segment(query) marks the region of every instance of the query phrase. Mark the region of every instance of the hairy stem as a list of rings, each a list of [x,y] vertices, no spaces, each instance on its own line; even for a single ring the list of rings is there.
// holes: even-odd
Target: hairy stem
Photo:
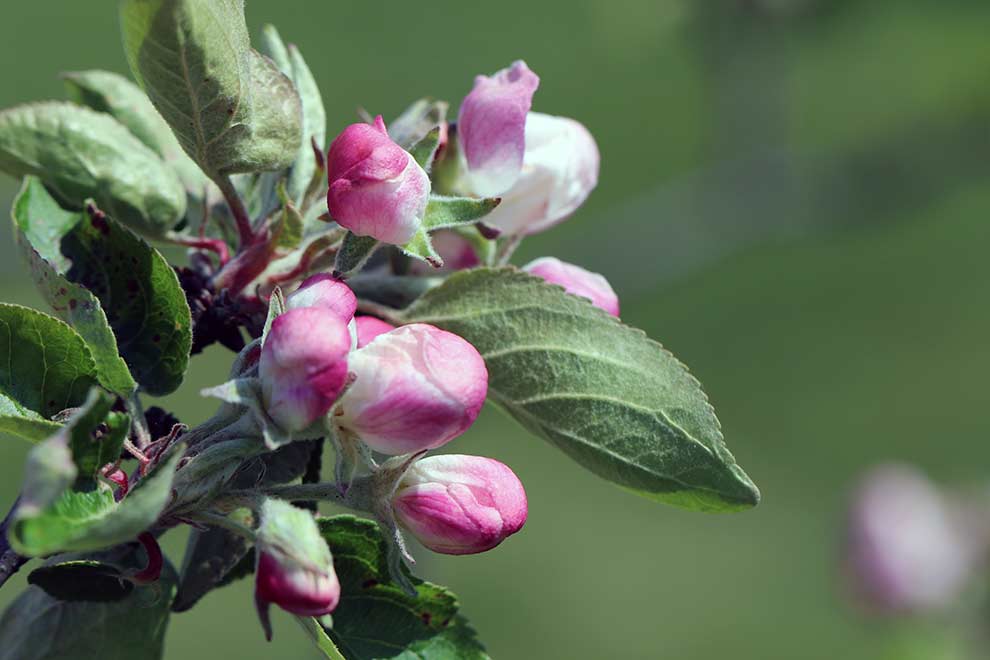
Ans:
[[[255,234],[247,211],[229,176],[224,175],[217,178],[216,182],[228,205],[235,220],[240,242],[239,251],[243,250],[252,244],[255,239]]]

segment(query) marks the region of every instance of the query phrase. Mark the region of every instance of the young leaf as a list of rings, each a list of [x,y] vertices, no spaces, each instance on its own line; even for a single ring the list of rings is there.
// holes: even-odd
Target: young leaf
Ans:
[[[261,33],[261,42],[259,50],[273,61],[282,73],[291,77],[292,67],[288,49],[275,26],[271,24],[267,24],[263,26]]]
[[[162,159],[111,116],[69,103],[59,102],[44,102],[19,106],[0,112],[0,170],[16,177],[36,175],[65,203],[80,209],[87,199],[92,198],[105,210],[133,230],[152,238],[162,237],[177,224],[186,212],[186,193],[175,173],[165,165]]]
[[[288,193],[284,185],[279,185],[278,194],[283,206],[279,219],[273,230],[273,240],[277,248],[284,250],[293,250],[301,245],[304,230],[303,219]]]
[[[492,211],[500,202],[500,198],[487,198],[481,199],[454,197],[447,197],[436,195],[431,195],[427,207],[423,223],[424,228],[430,231],[446,228],[472,225]]]
[[[59,320],[31,309],[15,305],[0,304],[0,415],[37,421],[82,403],[91,387],[97,384],[97,371],[91,352],[81,337],[69,326]]]
[[[433,129],[445,123],[448,106],[446,102],[425,98],[417,101],[407,108],[403,113],[388,124],[389,135],[398,144],[407,150],[421,140]]]
[[[290,197],[298,203],[302,202],[305,193],[317,170],[316,156],[314,152],[314,143],[321,151],[325,149],[326,137],[326,115],[321,94],[314,77],[298,49],[290,43],[288,50],[291,67],[290,77],[297,89],[301,100],[302,116],[302,140],[288,177],[288,190]]]
[[[0,660],[78,660],[82,658],[98,658],[102,660],[160,660],[176,583],[175,570],[166,562],[161,578],[153,584],[136,587],[123,599],[107,602],[74,602],[57,599],[36,586],[29,587],[9,606],[0,619]]]
[[[12,214],[18,246],[28,263],[39,292],[57,315],[76,329],[86,342],[92,352],[101,384],[109,390],[126,397],[137,388],[125,362],[120,356],[116,339],[98,299],[86,288],[68,280],[63,274],[71,265],[61,253],[52,255],[61,268],[41,256],[32,246],[28,234],[19,230],[22,226],[32,233],[47,231],[48,235],[37,240],[42,244],[55,245],[60,232],[67,232],[84,220],[82,214],[63,210],[51,197],[37,178],[27,176],[13,205]]]
[[[346,277],[360,270],[381,244],[373,237],[363,236],[358,236],[348,231],[336,256],[334,267],[335,276]]]
[[[434,248],[426,228],[421,226],[411,240],[400,248],[404,254],[426,262],[434,268],[441,268],[443,265],[443,260]]]
[[[40,512],[18,510],[9,534],[12,547],[21,554],[28,556],[40,556],[67,551],[89,551],[107,547],[132,540],[156,521],[170,499],[173,475],[184,450],[184,445],[177,445],[162,463],[149,475],[141,480],[118,504],[109,490],[103,489],[86,492],[67,491],[49,507]]]
[[[418,596],[411,597],[390,581],[384,540],[376,523],[349,515],[318,519],[319,527],[333,554],[334,566],[341,584],[341,600],[333,615],[333,629],[323,631],[346,658],[356,660],[389,657],[429,660],[451,659],[466,660],[481,660],[488,657],[469,625],[458,613],[459,604],[455,596],[445,588],[411,577]],[[319,644],[321,640],[313,628],[310,633]]]
[[[722,511],[749,508],[759,501],[759,492],[725,446],[720,426],[704,392],[685,367],[657,343],[582,299],[512,268],[480,269],[458,272],[402,312],[404,321],[429,323],[456,333],[473,344],[485,359],[489,372],[489,397],[525,427],[551,443],[589,470],[637,494],[691,509]]]
[[[175,133],[182,147],[212,179],[234,173],[278,170],[289,167],[301,141],[301,114],[299,97],[288,78],[268,59],[250,48],[242,0],[123,0],[119,7],[125,51],[134,76]]]
[[[70,282],[82,286],[98,298],[116,338],[117,346],[135,380],[151,395],[165,395],[175,390],[181,382],[187,366],[191,344],[191,316],[186,299],[173,269],[157,250],[110,218],[97,212],[90,217],[80,215],[72,226],[57,214],[57,205],[41,186],[29,181],[19,197],[14,219],[24,245],[52,264],[72,264],[59,272]],[[85,332],[100,357],[100,365],[112,364],[111,345],[99,336],[98,317],[94,311]],[[67,297],[65,314],[74,318],[83,300],[73,310],[69,287],[63,295],[60,287],[55,290],[55,304]],[[122,377],[104,377],[115,385],[109,388],[120,392]],[[48,286],[43,269],[35,274],[42,278],[38,283],[43,294]],[[58,228],[55,232],[50,225],[51,219]]]
[[[430,171],[434,157],[439,146],[440,134],[440,128],[436,127],[431,130],[420,140],[413,145],[409,150],[410,153],[419,165],[428,172]]]
[[[171,129],[155,108],[142,89],[128,79],[112,72],[97,70],[62,73],[69,97],[75,102],[114,117],[139,139],[163,158],[176,172],[191,196],[197,199],[201,198],[208,180],[198,166],[186,155]]]
[[[95,479],[100,469],[105,465],[114,461],[119,457],[123,442],[129,429],[129,417],[110,412],[115,398],[94,387],[90,392],[85,402],[73,415],[66,424],[73,460],[78,470],[76,489],[90,489],[95,483]],[[103,422],[107,422],[107,431],[98,438],[94,437],[94,432]]]

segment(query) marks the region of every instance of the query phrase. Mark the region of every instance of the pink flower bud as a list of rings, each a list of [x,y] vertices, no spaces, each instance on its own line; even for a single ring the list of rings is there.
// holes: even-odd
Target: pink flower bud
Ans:
[[[347,356],[351,346],[351,337],[346,323],[330,310],[322,307],[306,307],[287,311],[275,319],[263,347],[259,368],[264,402],[269,416],[285,431],[296,431],[304,429],[330,410],[347,379]]]
[[[465,432],[477,418],[486,396],[488,376],[484,361],[472,345],[456,335],[425,324],[413,324],[398,328],[380,336],[351,355],[348,365],[356,378],[339,403],[335,420],[339,427],[355,434],[374,450],[391,455],[399,455],[438,447]]]
[[[890,465],[877,469],[865,479],[853,502],[848,535],[847,565],[857,593],[871,608],[888,613],[913,612],[943,608],[952,604],[972,577],[974,567],[985,541],[984,530],[970,521],[921,474],[908,466]]]
[[[286,300],[286,308],[291,309],[310,307],[324,307],[335,313],[340,319],[347,323],[354,317],[357,305],[356,297],[348,285],[342,281],[333,277],[329,274],[324,273],[314,275],[306,279],[297,290],[288,296]]]
[[[362,348],[367,345],[374,339],[380,335],[387,333],[395,329],[395,326],[372,316],[357,316],[355,320],[357,336],[357,348]]]
[[[424,458],[415,463],[401,481],[392,503],[398,521],[426,547],[439,553],[459,555],[483,552],[493,548],[509,536],[520,530],[526,521],[528,508],[524,488],[512,470],[498,461],[484,457],[461,455],[442,455]]]
[[[534,234],[545,230],[565,219],[583,203],[597,184],[600,158],[596,143],[585,127],[573,119],[530,112],[526,125],[526,151],[521,174],[513,187],[503,195],[500,204],[483,221],[507,234]]]
[[[578,266],[561,261],[553,257],[541,257],[524,266],[523,270],[550,283],[562,286],[568,293],[589,299],[593,304],[614,316],[619,316],[619,302],[616,294],[606,279],[602,275],[588,271]]]
[[[520,60],[490,77],[480,75],[476,77],[474,87],[464,99],[460,108],[457,128],[462,155],[466,166],[468,187],[480,196],[488,197],[499,195],[510,189],[518,177],[522,167],[526,145],[525,127],[533,96],[540,83],[538,76],[529,69],[525,62]]]
[[[328,203],[330,214],[337,223],[360,236],[369,236],[387,243],[401,245],[407,243],[417,231],[423,218],[431,189],[429,177],[411,155],[390,139],[382,118],[378,116],[373,125],[359,123],[348,126],[331,144],[327,159],[328,178],[329,182]]]
[[[333,611],[340,600],[340,585],[334,569],[332,555],[310,513],[279,500],[266,500],[262,507],[256,543],[257,559],[255,583],[255,600],[267,638],[271,640],[271,629],[268,617],[268,607],[271,602],[291,613],[303,616],[322,616]]]

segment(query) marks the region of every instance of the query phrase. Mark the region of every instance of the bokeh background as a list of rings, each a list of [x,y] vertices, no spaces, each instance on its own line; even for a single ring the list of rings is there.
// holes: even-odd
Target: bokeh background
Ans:
[[[700,377],[715,404],[730,448],[765,494],[758,509],[728,516],[689,513],[638,499],[593,477],[492,409],[452,450],[496,456],[518,471],[530,495],[531,517],[524,531],[487,555],[456,558],[419,553],[421,575],[453,587],[494,658],[867,659],[883,657],[897,632],[848,608],[837,567],[843,508],[856,475],[878,459],[915,461],[943,482],[979,484],[990,466],[990,420],[986,415],[990,333],[990,73],[990,2],[954,0],[539,0],[388,2],[249,0],[246,12],[254,34],[268,21],[301,48],[325,93],[331,135],[354,119],[357,104],[389,117],[423,94],[459,102],[474,78],[523,57],[543,78],[533,109],[576,117],[591,129],[602,151],[601,184],[584,208],[560,228],[527,241],[516,262],[549,253],[606,274],[622,297],[624,320],[663,342]],[[6,2],[0,14],[0,106],[63,95],[57,72],[88,67],[126,72],[113,2]],[[249,580],[209,595],[198,609],[172,618],[166,658],[316,658],[302,632],[286,615],[276,614],[274,644],[265,644],[253,612]],[[197,422],[211,411],[194,393],[224,373],[231,356],[219,348],[196,360],[183,393],[165,400],[186,422]],[[7,223],[0,223],[0,298],[42,307],[13,247]],[[11,502],[17,493],[26,444],[0,437],[0,500]],[[2,607],[24,586],[24,570],[0,592]],[[0,176],[0,206],[8,208],[16,183]],[[182,536],[173,534],[167,549],[181,562]]]

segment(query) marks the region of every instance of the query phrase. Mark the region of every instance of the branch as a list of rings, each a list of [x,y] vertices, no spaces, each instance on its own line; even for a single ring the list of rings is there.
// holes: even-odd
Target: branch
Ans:
[[[248,213],[229,176],[224,175],[218,177],[216,182],[226,201],[235,220],[240,241],[239,252],[253,244],[255,236]]]
[[[0,587],[27,562],[31,558],[22,556],[17,553],[11,548],[8,540],[7,531],[13,515],[19,503],[20,496],[15,501],[10,510],[0,525]]]

